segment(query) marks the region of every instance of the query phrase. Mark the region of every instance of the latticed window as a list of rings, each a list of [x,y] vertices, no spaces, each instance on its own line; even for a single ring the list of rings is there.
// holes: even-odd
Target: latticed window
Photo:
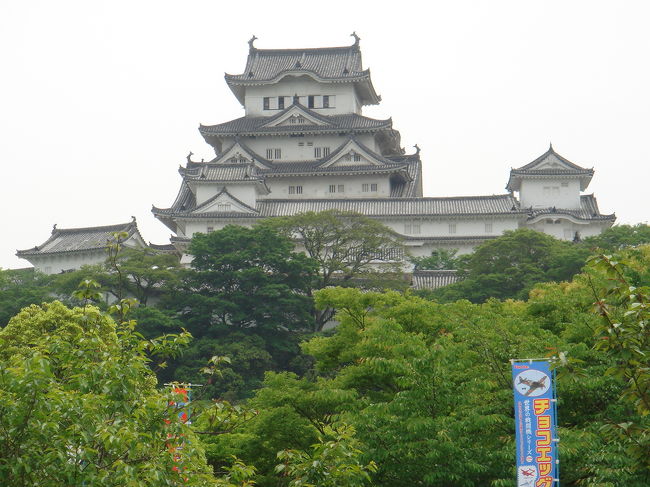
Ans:
[[[344,191],[344,186],[345,185],[342,184],[338,185],[338,191],[339,193],[343,193]]]
[[[456,234],[456,229],[457,231],[456,224],[457,223],[450,223],[449,226],[449,234]]]
[[[363,183],[362,186],[362,192],[368,192],[369,190],[369,184],[367,183]]]
[[[421,233],[421,228],[419,223],[405,223],[404,226],[404,233],[408,235],[417,235]]]
[[[329,192],[331,193],[335,193],[336,191],[336,185],[329,185]]]
[[[371,186],[371,192],[377,192],[377,185],[376,183],[372,183]]]
[[[323,98],[323,105],[322,103],[323,108],[329,108],[330,104],[330,98],[328,95],[324,95]]]
[[[314,157],[317,158],[321,158],[322,156],[322,148],[320,147],[315,147],[314,150]]]
[[[270,97],[264,97],[263,100],[263,109],[265,110],[269,110],[270,108]]]
[[[278,98],[278,108],[280,109],[284,109],[285,107],[285,97],[281,96],[279,97]]]
[[[231,204],[229,203],[219,203],[217,206],[217,211],[224,212],[230,211],[231,209]]]
[[[493,232],[493,225],[490,221],[490,223],[485,223],[485,233],[489,233],[488,234]]]

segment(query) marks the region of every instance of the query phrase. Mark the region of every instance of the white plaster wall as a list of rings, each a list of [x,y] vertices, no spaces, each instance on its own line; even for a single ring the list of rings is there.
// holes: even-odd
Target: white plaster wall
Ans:
[[[84,265],[91,265],[105,263],[107,256],[106,250],[99,250],[94,252],[74,253],[43,255],[32,258],[29,260],[37,270],[47,274],[57,274],[63,271],[80,269]]]
[[[381,176],[377,175],[355,176],[339,175],[341,176],[298,177],[269,178],[266,182],[271,191],[269,195],[260,197],[260,199],[268,198],[273,199],[282,199],[286,198],[295,199],[331,198],[335,199],[348,198],[379,198],[390,197],[390,187],[388,175]],[[302,194],[289,194],[289,186],[295,186],[300,184],[303,189]],[[364,183],[369,185],[369,190],[371,184],[377,184],[377,192],[370,191],[366,192],[362,191]],[[329,192],[329,185],[335,185],[337,191],[333,193]],[[338,185],[344,185],[344,192],[338,192]]]
[[[255,223],[255,219],[250,219],[247,221],[242,219],[238,221],[220,221],[198,220],[192,220],[187,222],[185,236],[191,238],[196,233],[208,233],[208,228],[211,228],[213,232],[219,230],[230,224],[235,224],[240,226],[249,227]]]
[[[522,208],[544,208],[553,207],[569,209],[580,209],[580,185],[579,180],[566,180],[536,179],[534,180],[522,180],[519,194]],[[561,183],[568,183],[568,187],[563,187]]]
[[[290,98],[285,100],[285,109],[293,103],[293,96],[297,94],[300,98],[300,103],[307,107],[307,96],[312,95],[320,96],[325,95],[335,96],[334,108],[313,108],[317,112],[326,115],[353,113],[361,113],[353,83],[320,83],[307,76],[287,76],[274,85],[254,86],[246,88],[245,99],[245,110],[247,116],[271,116],[279,112],[275,110],[263,110],[263,97],[285,96]],[[316,103],[316,107],[322,106],[320,103]]]
[[[400,234],[415,237],[458,237],[460,238],[468,236],[498,236],[508,230],[516,230],[518,227],[518,220],[511,218],[476,218],[470,219],[450,218],[446,219],[440,218],[412,217],[404,216],[403,218],[397,219],[383,220],[382,222]],[[414,233],[413,228],[413,224],[419,224],[420,228],[420,234]],[[407,235],[405,225],[411,225],[411,233]],[[455,225],[455,232],[450,232],[450,225]]]
[[[281,137],[263,136],[252,138],[246,138],[245,144],[262,157],[267,158],[266,150],[279,148],[283,151],[280,161],[303,161],[316,160],[314,149],[316,147],[329,147],[331,153],[348,141],[347,135],[337,135],[332,135],[292,137],[288,136]],[[372,134],[361,134],[356,137],[360,142],[376,153],[380,153],[379,149]],[[224,153],[228,151],[234,144],[234,140],[230,140],[224,144]]]
[[[541,220],[532,224],[526,225],[527,227],[537,231],[545,233],[561,240],[567,240],[572,241],[574,238],[577,231],[581,239],[591,236],[599,235],[607,226],[599,222],[587,223],[575,223],[564,218],[550,217]]]

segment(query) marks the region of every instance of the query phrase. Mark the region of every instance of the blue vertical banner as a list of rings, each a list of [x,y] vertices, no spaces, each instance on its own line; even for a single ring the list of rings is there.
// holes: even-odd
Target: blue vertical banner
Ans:
[[[512,360],[516,441],[517,487],[559,487],[559,465],[557,450],[558,439],[557,432],[557,403],[554,384],[554,374],[547,360]]]

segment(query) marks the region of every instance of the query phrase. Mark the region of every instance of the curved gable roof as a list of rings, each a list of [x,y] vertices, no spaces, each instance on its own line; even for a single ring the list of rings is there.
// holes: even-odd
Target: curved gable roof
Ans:
[[[226,73],[225,80],[239,101],[243,103],[243,90],[239,87],[277,83],[286,75],[308,75],[321,82],[360,82],[367,85],[364,90],[365,95],[363,100],[364,104],[377,104],[380,100],[374,89],[370,80],[370,71],[363,69],[361,53],[358,42],[350,46],[319,48],[279,49],[257,49],[251,45],[243,73],[234,75]]]

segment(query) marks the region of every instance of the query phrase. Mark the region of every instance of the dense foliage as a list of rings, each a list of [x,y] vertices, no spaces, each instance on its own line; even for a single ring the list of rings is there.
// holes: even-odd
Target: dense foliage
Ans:
[[[650,486],[649,309],[650,247],[639,246],[648,238],[647,225],[617,227],[579,243],[562,242],[524,229],[485,243],[471,256],[435,255],[421,267],[440,266],[441,257],[457,264],[466,281],[441,291],[436,301],[398,291],[362,290],[363,286],[322,288],[324,263],[293,251],[293,243],[270,224],[251,228],[231,227],[193,239],[194,267],[186,271],[151,259],[155,256],[113,258],[108,268],[90,268],[60,276],[44,277],[36,273],[17,279],[13,271],[0,271],[0,301],[27,303],[69,294],[84,279],[69,302],[84,305],[100,291],[140,293],[146,305],[129,311],[146,339],[135,332],[135,323],[121,318],[115,321],[90,306],[73,309],[55,303],[25,309],[0,334],[0,427],[0,447],[0,475],[17,485],[72,485],[88,472],[90,484],[118,485],[127,473],[157,486],[169,481],[169,456],[164,454],[165,426],[154,419],[169,413],[169,394],[158,388],[150,367],[154,367],[161,383],[173,379],[204,384],[194,403],[192,431],[182,423],[175,425],[196,447],[187,451],[197,485],[259,486],[508,486],[514,482],[512,399],[509,358],[554,356],[558,374],[561,473],[563,486]],[[336,310],[337,329],[314,334],[313,309]],[[175,338],[155,339],[162,333],[180,333],[184,327],[196,336],[179,357]],[[203,477],[208,462],[217,477]],[[619,253],[597,256],[596,247]],[[103,288],[96,289],[89,278],[99,278]],[[125,304],[112,308],[123,317]]]
[[[212,485],[213,481],[199,442],[189,427],[176,419],[178,412],[170,403],[176,399],[157,388],[155,377],[148,366],[148,354],[159,351],[153,343],[141,340],[133,330],[135,322],[116,323],[93,307],[69,309],[57,301],[41,306],[32,305],[16,315],[0,333],[0,478],[6,487],[81,485],[125,486],[130,485]],[[176,462],[169,448],[183,444],[182,463]],[[167,346],[174,342],[167,337]]]
[[[316,263],[304,254],[294,252],[292,241],[265,226],[248,227],[228,226],[219,231],[195,235],[189,250],[194,257],[192,268],[182,273],[178,287],[159,304],[165,313],[192,333],[195,339],[181,359],[174,361],[162,376],[168,380],[198,381],[200,369],[212,355],[230,356],[233,362],[224,370],[224,378],[220,383],[209,385],[212,395],[234,399],[244,397],[260,386],[265,370],[304,370],[300,360],[294,361],[299,354],[300,332],[312,329],[313,309],[311,287],[316,274]]]

